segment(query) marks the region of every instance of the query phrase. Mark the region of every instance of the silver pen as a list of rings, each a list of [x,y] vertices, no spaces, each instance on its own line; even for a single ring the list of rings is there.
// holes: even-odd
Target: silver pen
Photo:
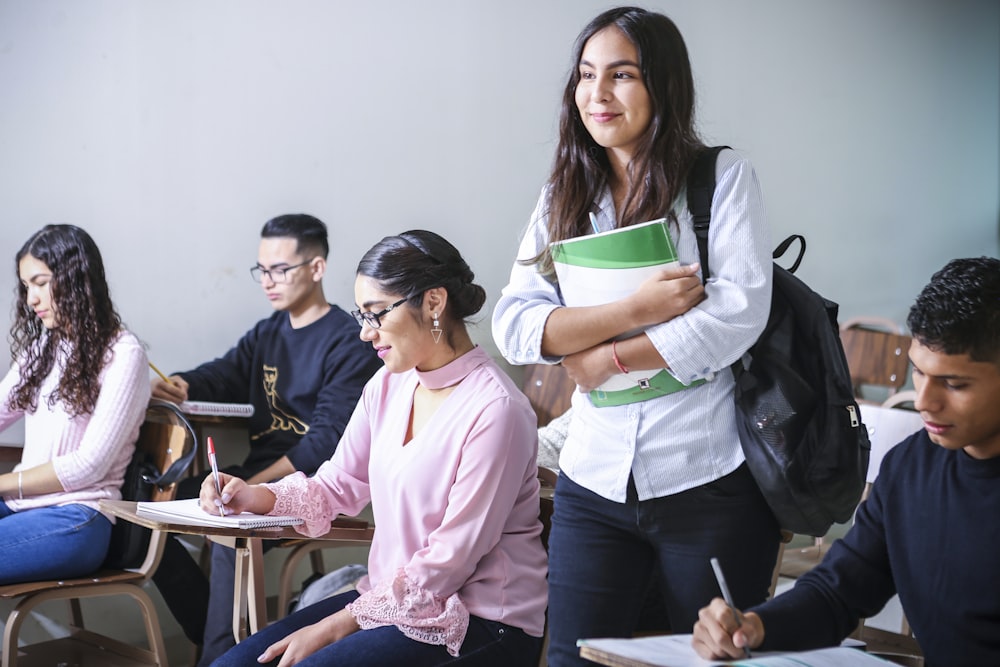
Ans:
[[[710,562],[713,569],[724,600],[729,607],[739,625],[742,626],[743,622],[742,616],[736,608],[729,590],[720,565],[717,558],[713,557]],[[748,646],[744,646],[745,657],[750,658],[751,654]]]

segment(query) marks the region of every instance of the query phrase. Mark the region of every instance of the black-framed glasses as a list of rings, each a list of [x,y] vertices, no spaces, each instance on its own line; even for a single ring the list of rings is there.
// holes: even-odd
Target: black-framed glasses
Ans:
[[[259,265],[250,268],[250,273],[253,279],[257,282],[261,282],[266,275],[273,283],[285,283],[287,279],[287,272],[311,263],[312,258],[298,264],[282,267],[278,267],[267,269]]]
[[[350,312],[361,327],[366,323],[372,328],[379,329],[381,325],[380,319],[393,310],[407,301],[410,297],[405,297],[376,313],[368,311],[363,313],[358,309]]]

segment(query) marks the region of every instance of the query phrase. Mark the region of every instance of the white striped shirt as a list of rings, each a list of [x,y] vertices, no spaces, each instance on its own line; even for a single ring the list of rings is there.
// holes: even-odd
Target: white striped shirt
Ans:
[[[771,243],[759,184],[750,162],[733,150],[722,150],[717,160],[717,184],[712,203],[713,216],[709,237],[710,279],[706,286],[706,300],[683,315],[649,328],[645,332],[676,378],[686,384],[704,378],[707,383],[648,401],[615,407],[594,408],[586,394],[575,393],[572,402],[574,414],[559,462],[560,469],[577,483],[610,500],[624,503],[630,472],[634,477],[640,500],[666,496],[705,484],[735,470],[744,460],[736,429],[732,375],[727,368],[755,342],[766,322],[770,305],[771,281]],[[561,359],[541,357],[541,339],[550,312],[563,305],[556,284],[542,277],[533,266],[516,263],[493,313],[493,336],[503,356],[512,364],[557,363]],[[519,248],[518,259],[535,257],[548,241],[546,199],[544,190]],[[698,262],[698,249],[684,195],[674,205],[680,232],[673,238],[682,264]],[[609,190],[597,201],[599,229],[613,229],[616,218]]]

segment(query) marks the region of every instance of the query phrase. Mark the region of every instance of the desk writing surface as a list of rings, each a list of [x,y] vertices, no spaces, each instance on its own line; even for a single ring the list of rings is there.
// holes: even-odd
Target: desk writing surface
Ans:
[[[151,529],[183,534],[228,537],[238,537],[268,539],[304,539],[303,535],[290,526],[275,528],[250,528],[244,529],[236,528],[201,526],[179,523],[173,523],[137,513],[137,503],[133,501],[117,501],[101,500],[100,505],[101,509],[116,517]],[[366,521],[338,516],[331,525],[331,530],[326,534],[312,539],[355,540],[363,543],[370,542],[374,534],[374,528]]]
[[[716,661],[706,660],[697,655],[691,645],[692,634],[678,634],[641,637],[632,639],[579,639],[580,656],[596,663],[610,667],[713,667],[717,666],[778,667],[885,667],[890,663],[859,648],[854,644],[810,651],[784,653],[770,652],[755,654],[749,659],[735,659],[731,661]]]

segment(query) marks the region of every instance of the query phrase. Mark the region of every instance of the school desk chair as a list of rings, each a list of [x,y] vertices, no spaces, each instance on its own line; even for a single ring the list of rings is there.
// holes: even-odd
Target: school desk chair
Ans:
[[[901,390],[908,380],[909,362],[908,355],[911,339],[900,325],[886,318],[869,316],[861,316],[846,320],[840,327],[840,335],[854,388],[855,396],[859,403],[871,403],[878,404]]]
[[[89,576],[75,579],[39,581],[0,586],[0,598],[19,600],[8,616],[3,639],[3,667],[49,666],[59,664],[102,664],[168,667],[166,650],[153,600],[142,588],[151,577],[161,558],[166,534],[152,530],[142,561],[137,567],[124,569],[105,567]],[[162,474],[195,448],[195,434],[174,404],[153,399],[149,405],[137,442],[133,463],[152,463]],[[85,628],[81,599],[125,595],[137,603],[142,614],[148,648],[144,649]],[[44,603],[57,600],[68,601],[70,620],[68,636],[19,647],[18,636],[22,624],[32,610]],[[150,501],[171,500],[175,492],[175,484],[163,488],[153,486]],[[135,526],[119,521],[113,531],[132,530]]]

